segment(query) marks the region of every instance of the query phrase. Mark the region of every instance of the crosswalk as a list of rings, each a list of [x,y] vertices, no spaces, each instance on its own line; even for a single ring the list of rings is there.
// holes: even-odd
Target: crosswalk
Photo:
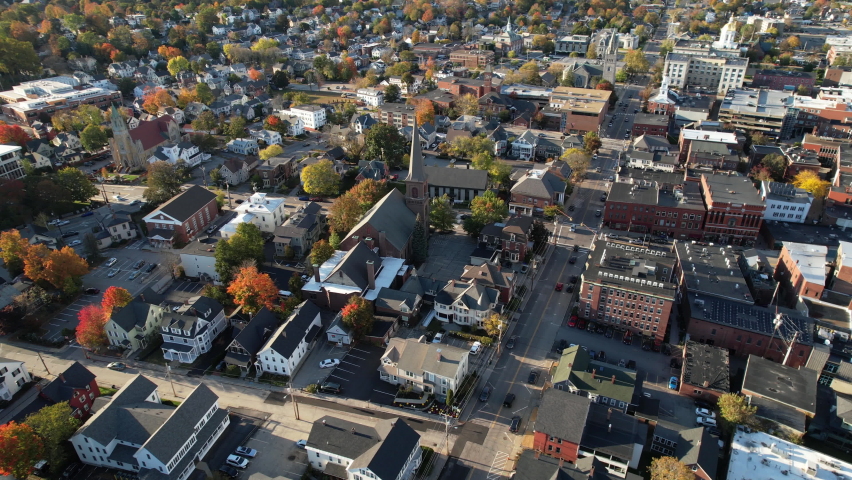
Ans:
[[[128,249],[139,250],[143,248],[147,242],[146,240],[137,240],[131,244],[126,247]]]
[[[495,480],[504,476],[504,468],[508,460],[508,453],[498,451],[495,455],[494,459],[492,463],[487,476],[487,480]]]

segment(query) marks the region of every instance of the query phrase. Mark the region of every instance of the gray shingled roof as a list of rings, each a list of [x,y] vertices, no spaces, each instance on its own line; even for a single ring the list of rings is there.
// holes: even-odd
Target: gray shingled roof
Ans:
[[[96,377],[94,374],[81,364],[75,361],[64,371],[41,390],[41,395],[46,397],[55,402],[64,402],[72,399],[75,389],[86,388]]]
[[[535,431],[544,433],[576,444],[580,444],[588,415],[591,401],[588,397],[574,394],[567,391],[550,388],[543,393],[535,426]]]
[[[119,309],[113,311],[110,317],[112,321],[119,325],[124,331],[129,332],[137,325],[144,325],[150,317],[154,316],[162,310],[159,306],[147,303],[139,297],[132,300],[128,305]]]
[[[430,372],[448,378],[454,378],[459,368],[460,363],[470,354],[468,350],[444,344],[430,343],[426,344],[418,342],[417,339],[410,339],[392,338],[383,356],[387,356],[393,361],[397,363],[399,369],[406,371],[415,372],[420,375],[424,372]]]
[[[141,447],[147,450],[154,456],[165,463],[183,446],[194,432],[195,427],[209,410],[218,400],[218,396],[209,389],[205,384],[201,382],[190,394],[173,412],[165,422]]]
[[[84,435],[95,440],[102,445],[106,445],[116,438],[140,445],[163,424],[174,407],[143,401],[157,389],[156,384],[141,375],[136,375],[121,388],[112,398],[110,402],[96,413],[81,427],[77,431],[74,435]]]
[[[401,311],[401,307],[404,305],[411,311],[415,308],[421,297],[416,293],[406,292],[385,287],[381,287],[373,304],[378,308],[384,308],[396,311]]]
[[[305,337],[310,327],[314,320],[320,313],[319,307],[309,300],[306,300],[296,308],[284,324],[280,326],[277,330],[261,349],[261,351],[271,349],[285,358],[290,358],[293,352]]]
[[[197,185],[176,196],[159,207],[158,210],[181,222],[186,221],[203,207],[216,198],[216,194],[211,191]],[[155,210],[151,215],[156,214]]]
[[[330,273],[322,281],[325,283],[357,287],[363,289],[368,287],[369,282],[366,265],[368,261],[373,261],[376,271],[382,263],[381,257],[362,242],[358,242],[353,248],[349,250],[346,254]]]
[[[545,170],[540,177],[528,175],[521,179],[516,185],[512,187],[511,192],[526,195],[537,198],[552,198],[555,193],[564,193],[565,189],[565,183],[553,174]]]
[[[432,186],[454,188],[462,188],[484,190],[487,188],[488,178],[488,172],[483,170],[471,169],[425,166],[423,169],[428,180],[428,184]]]
[[[268,309],[262,308],[251,320],[234,339],[233,342],[239,345],[245,350],[249,352],[253,355],[259,351],[268,337],[274,330],[277,327],[278,321],[277,317]]]
[[[381,440],[353,461],[349,468],[351,470],[362,468],[367,468],[381,479],[393,479],[397,478],[405,466],[412,451],[419,446],[420,435],[402,419],[396,418],[379,421],[376,425],[376,430]]]
[[[499,291],[493,288],[482,285],[475,282],[468,283],[452,280],[436,295],[435,302],[444,305],[451,305],[460,301],[470,309],[478,311],[485,311],[493,304],[497,302],[499,298]]]
[[[406,205],[404,196],[397,188],[392,190],[387,194],[363,216],[361,220],[350,232],[349,237],[367,224],[371,225],[378,232],[384,231],[387,239],[397,250],[403,250],[413,234],[416,215]]]

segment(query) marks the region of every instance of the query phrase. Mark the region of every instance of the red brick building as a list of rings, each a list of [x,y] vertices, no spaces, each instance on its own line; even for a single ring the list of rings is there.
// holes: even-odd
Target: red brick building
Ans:
[[[450,52],[450,61],[452,61],[454,65],[461,66],[473,69],[484,68],[489,65],[493,65],[495,56],[494,52],[490,50],[476,50],[460,49]]]
[[[791,242],[784,242],[776,267],[774,275],[787,292],[786,298],[801,296],[820,299],[825,288],[826,278],[825,264],[826,266],[827,247],[819,245],[814,245]]]
[[[490,224],[484,227],[480,233],[479,241],[502,252],[500,258],[505,261],[518,262],[525,261],[528,252],[532,250],[533,246],[530,236],[534,219],[530,216],[518,216],[510,217],[506,222]]]
[[[689,143],[689,149],[686,159],[686,164],[690,167],[700,166],[707,167],[717,170],[735,171],[740,163],[740,158],[738,154],[723,143],[698,140],[694,140]]]
[[[748,177],[720,174],[702,174],[700,180],[705,207],[707,211],[704,228],[704,240],[711,242],[717,242],[722,244],[751,245],[755,242],[759,233],[765,209],[764,202]]]
[[[591,401],[588,397],[574,394],[567,391],[551,388],[543,392],[534,431],[533,449],[549,456],[563,460],[570,463],[575,463],[579,455],[579,450],[589,413]]]
[[[799,315],[796,311],[780,308],[779,312],[783,314],[784,321],[776,333],[774,324],[775,308],[766,308],[704,295],[689,293],[681,308],[683,317],[688,319],[687,331],[693,341],[727,349],[732,356],[745,357],[752,355],[762,356],[779,363],[783,362],[787,351],[787,345],[781,337],[792,341],[787,365],[797,368],[806,364],[813,348],[812,332],[814,328],[813,320]]]
[[[666,137],[669,131],[671,124],[671,116],[665,115],[639,112],[635,114],[632,130],[632,135],[635,137],[645,134]]]
[[[852,106],[841,100],[833,100],[807,97],[807,96],[793,96],[794,101],[790,111],[796,111],[797,115],[796,119],[790,121],[790,131],[792,135],[808,134],[812,132],[822,124],[835,122],[839,124],[849,123],[845,120],[852,115]]]
[[[377,114],[380,122],[397,127],[397,128],[406,127],[413,125],[415,117],[415,105],[391,103],[385,103],[379,107]]]
[[[614,229],[665,236],[680,240],[701,239],[704,233],[703,229],[706,212],[702,201],[699,187],[696,182],[686,182],[670,187],[666,184],[654,182],[648,185],[637,183],[614,183],[609,192],[603,217],[604,225]]]
[[[184,244],[192,240],[200,233],[204,232],[208,226],[218,216],[218,206],[216,200],[216,194],[200,186],[193,186],[165,203],[143,218],[147,227],[148,240],[154,245],[159,246],[172,247],[178,244]]]
[[[552,91],[548,107],[542,110],[547,122],[563,133],[583,135],[590,131],[599,132],[609,109],[609,102],[612,92],[604,90],[594,90],[570,87],[556,87]]]
[[[500,90],[492,86],[491,80],[488,76],[484,76],[483,79],[474,79],[451,76],[437,80],[437,88],[446,91],[457,96],[468,94],[473,94],[476,98],[480,98],[487,93]]]
[[[758,70],[754,75],[751,86],[756,88],[763,87],[767,87],[773,90],[783,90],[789,86],[796,88],[801,85],[809,88],[813,88],[815,84],[815,78],[811,74],[797,71],[773,70]]]
[[[720,143],[735,151],[742,151],[742,147],[739,143],[738,135],[736,132],[720,131],[708,127],[704,129],[705,125],[698,125],[697,128],[682,128],[679,135],[678,144],[680,155],[680,162],[685,164],[689,152],[690,142],[697,140],[718,143]]]
[[[689,341],[683,350],[682,364],[679,393],[686,396],[715,405],[720,396],[730,392],[730,372],[729,355],[728,350],[710,345]]]
[[[601,240],[594,243],[587,270],[583,273],[579,296],[579,316],[605,325],[609,325],[620,331],[629,331],[647,338],[663,341],[672,309],[677,297],[677,288],[673,276],[677,260],[674,252],[668,250],[637,246],[616,241]]]
[[[39,391],[38,399],[34,400],[36,406],[41,407],[54,404],[67,402],[71,406],[73,417],[83,419],[90,415],[92,406],[96,398],[100,397],[100,391],[94,374],[78,362],[75,362]]]

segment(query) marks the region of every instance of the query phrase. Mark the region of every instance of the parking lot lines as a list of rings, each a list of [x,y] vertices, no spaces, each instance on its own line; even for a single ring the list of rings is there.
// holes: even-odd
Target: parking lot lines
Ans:
[[[489,480],[494,480],[503,477],[504,467],[508,460],[508,453],[498,451],[495,455],[489,470],[487,478]]]

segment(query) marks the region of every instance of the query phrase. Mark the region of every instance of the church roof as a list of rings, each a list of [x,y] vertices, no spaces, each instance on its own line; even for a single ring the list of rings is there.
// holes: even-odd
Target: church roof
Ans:
[[[140,121],[137,127],[129,131],[130,137],[135,141],[137,140],[141,142],[144,150],[148,150],[164,143],[170,141],[168,133],[169,124],[175,120],[170,115],[165,115],[150,121]]]

